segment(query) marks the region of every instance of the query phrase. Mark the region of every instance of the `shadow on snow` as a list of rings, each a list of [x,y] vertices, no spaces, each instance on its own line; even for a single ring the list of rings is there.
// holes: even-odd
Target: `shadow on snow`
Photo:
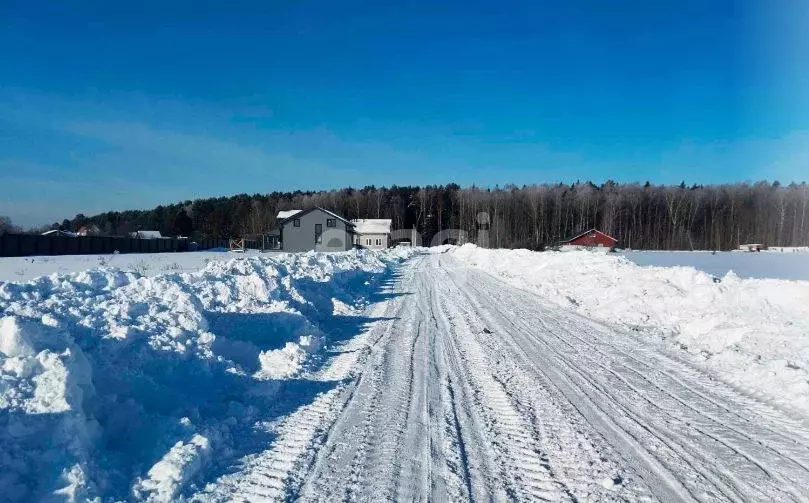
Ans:
[[[300,314],[287,312],[265,313],[236,313],[206,312],[211,332],[216,334],[215,351],[240,365],[250,375],[258,369],[258,353],[279,348],[301,335],[317,335],[323,338],[326,347],[311,356],[305,367],[309,374],[315,372],[328,362],[328,357],[341,352],[340,347],[347,341],[364,332],[376,323],[394,319],[390,318],[335,313],[333,298],[354,308],[364,309],[409,293],[390,293],[400,275],[396,269],[390,269],[376,276],[354,271],[336,274],[327,282],[320,282],[307,278],[294,279],[294,287],[307,302],[293,304]],[[233,423],[233,418],[241,417],[236,426],[226,431],[227,452],[217,452],[217,460],[207,468],[202,479],[211,480],[238,470],[246,456],[259,453],[269,448],[276,437],[265,425],[288,415],[303,406],[312,403],[317,396],[338,386],[343,381],[327,381],[298,378],[259,381],[249,375],[229,374],[211,379],[199,376],[178,376],[180,382],[186,382],[186,378],[196,380],[193,389],[199,391],[189,396],[189,404],[205,403],[197,412],[210,418]],[[183,491],[186,496],[201,488],[191,485]],[[190,390],[178,381],[178,386],[184,394]],[[166,452],[163,446],[155,452]],[[152,442],[160,441],[156,435]]]

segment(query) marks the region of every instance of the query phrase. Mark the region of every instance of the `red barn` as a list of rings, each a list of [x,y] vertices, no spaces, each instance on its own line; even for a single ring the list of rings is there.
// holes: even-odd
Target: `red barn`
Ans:
[[[567,246],[578,246],[590,248],[604,248],[613,249],[617,243],[617,239],[593,228],[577,235],[567,240],[560,243],[560,245]]]

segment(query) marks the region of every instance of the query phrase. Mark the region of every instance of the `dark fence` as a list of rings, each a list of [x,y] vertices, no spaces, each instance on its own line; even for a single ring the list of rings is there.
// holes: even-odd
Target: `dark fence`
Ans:
[[[75,237],[43,235],[13,234],[1,234],[0,239],[0,256],[5,257],[44,255],[66,255],[128,253],[155,253],[180,252],[218,248],[227,248],[228,244],[227,240],[204,239],[193,241],[185,239],[166,238],[156,239],[137,239],[125,237],[97,236],[85,236]]]

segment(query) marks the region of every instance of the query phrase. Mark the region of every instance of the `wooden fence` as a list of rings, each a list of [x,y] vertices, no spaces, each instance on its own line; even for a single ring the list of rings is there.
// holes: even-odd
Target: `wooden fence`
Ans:
[[[85,236],[75,237],[43,235],[15,234],[1,234],[0,239],[0,257],[10,257],[44,255],[69,255],[125,253],[153,253],[182,252],[196,250],[205,250],[215,248],[227,248],[228,240],[203,239],[192,242],[186,239],[165,238],[159,239],[137,239],[125,237],[99,236]]]

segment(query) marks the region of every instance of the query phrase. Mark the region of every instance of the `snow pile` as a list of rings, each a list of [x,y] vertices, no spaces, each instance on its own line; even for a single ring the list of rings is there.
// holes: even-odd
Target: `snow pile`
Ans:
[[[258,356],[261,367],[259,371],[256,373],[256,377],[262,377],[279,379],[293,375],[302,367],[308,354],[316,351],[320,344],[319,339],[309,335],[300,337],[298,342],[287,342],[283,348],[261,352]]]
[[[718,278],[690,267],[641,267],[620,256],[583,252],[564,253],[554,252],[537,253],[524,250],[492,250],[466,245],[451,252],[456,258],[496,275],[517,286],[534,291],[551,301],[601,320],[660,335],[675,348],[686,351],[696,360],[728,381],[787,406],[809,412],[809,282],[768,279],[741,279],[732,272]]]
[[[32,486],[38,493],[62,494],[69,498],[82,498],[79,486],[86,482],[85,473],[91,443],[96,434],[96,424],[85,417],[82,407],[83,400],[93,393],[89,362],[53,318],[45,317],[39,322],[5,316],[0,319],[0,446],[0,494],[10,501],[30,499]]]
[[[261,411],[279,406],[276,396],[283,379],[302,374],[329,337],[337,306],[360,307],[367,302],[384,274],[415,251],[393,250],[380,252],[364,251],[333,254],[306,254],[241,257],[224,262],[209,262],[200,272],[146,276],[113,268],[102,268],[71,274],[55,274],[25,283],[0,283],[0,493],[5,501],[45,500],[57,494],[69,500],[103,499],[169,501],[218,460],[234,458],[250,446]]]
[[[64,274],[84,271],[90,269],[112,267],[125,271],[135,272],[144,276],[154,276],[167,273],[196,272],[211,262],[230,260],[236,254],[225,249],[212,249],[198,252],[137,254],[108,254],[18,257],[0,257],[0,281],[29,281],[38,277],[55,273]],[[255,250],[247,250],[242,256],[259,256],[259,252]]]
[[[195,434],[188,443],[178,441],[161,460],[154,465],[148,472],[148,478],[137,483],[134,489],[134,493],[138,499],[154,501],[171,501],[179,491],[184,484],[202,468],[211,450],[210,441],[205,437]]]

